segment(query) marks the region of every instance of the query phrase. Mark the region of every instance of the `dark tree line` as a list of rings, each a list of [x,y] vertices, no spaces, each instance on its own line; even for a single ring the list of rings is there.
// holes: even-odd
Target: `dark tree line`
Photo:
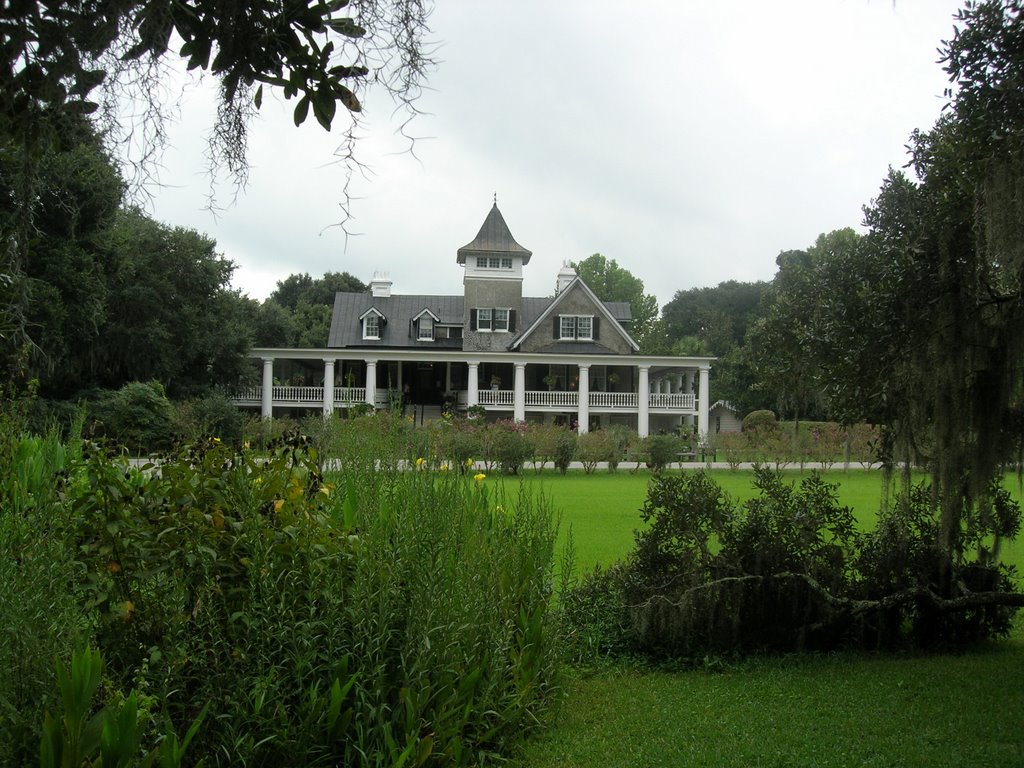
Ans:
[[[411,118],[424,76],[434,66],[426,39],[429,8],[422,0],[304,0],[282,3],[253,0],[111,0],[103,2],[69,2],[65,0],[18,0],[0,5],[0,161],[4,165],[0,188],[0,365],[10,371],[24,365],[23,359],[57,343],[38,334],[78,319],[57,312],[41,328],[40,305],[39,262],[81,260],[81,254],[39,250],[55,222],[35,218],[48,213],[62,218],[65,202],[75,206],[66,224],[84,237],[109,206],[111,195],[120,202],[124,194],[122,179],[87,178],[86,166],[77,166],[65,189],[52,164],[69,161],[78,142],[137,153],[121,170],[144,184],[166,140],[166,124],[175,110],[160,98],[173,87],[170,67],[176,60],[215,79],[220,92],[207,154],[212,173],[226,169],[241,187],[247,178],[247,128],[268,90],[295,100],[294,121],[298,126],[311,116],[326,130],[361,111],[360,92],[372,87],[385,89]],[[337,155],[346,163],[355,164],[355,119],[349,121]],[[84,294],[97,278],[90,266],[86,266]],[[101,199],[87,202],[84,185]],[[87,314],[83,319],[88,329],[97,329]],[[93,292],[94,308],[105,299]],[[345,185],[338,194],[347,202]],[[91,162],[110,165],[98,157]]]
[[[217,252],[214,240],[193,230],[161,224],[137,209],[124,205],[124,181],[87,120],[78,119],[60,136],[58,148],[40,157],[37,194],[33,207],[34,235],[31,259],[25,263],[25,325],[33,342],[7,358],[7,377],[23,383],[37,379],[41,396],[54,399],[72,399],[92,389],[116,389],[131,381],[158,380],[172,397],[190,397],[218,387],[232,387],[253,373],[245,355],[253,345],[326,347],[333,296],[339,290],[365,290],[365,285],[347,273],[330,273],[315,279],[306,274],[288,276],[269,299],[261,303],[230,287],[235,265]],[[21,160],[17,151],[0,155],[0,222],[8,223],[14,214],[9,169]]]

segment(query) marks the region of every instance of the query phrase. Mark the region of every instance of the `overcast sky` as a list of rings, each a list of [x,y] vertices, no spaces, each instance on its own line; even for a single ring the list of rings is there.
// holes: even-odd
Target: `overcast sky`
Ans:
[[[495,196],[515,239],[535,254],[525,271],[525,295],[550,296],[560,264],[599,252],[636,274],[663,305],[678,291],[734,280],[771,280],[779,251],[807,247],[822,232],[862,223],[861,207],[876,195],[888,167],[904,165],[910,131],[931,126],[941,111],[946,80],[935,49],[952,33],[952,16],[961,3],[948,0],[721,0],[617,3],[594,0],[443,0],[430,18],[439,63],[418,106],[424,112],[409,129],[419,137],[415,158],[405,153],[389,101],[369,98],[358,153],[373,175],[354,182],[349,239],[339,227],[345,171],[331,160],[340,137],[323,131],[312,118],[298,130],[290,123],[291,104],[267,99],[250,137],[251,174],[247,191],[216,218],[204,209],[208,187],[201,150],[214,108],[201,87],[189,97],[172,137],[151,212],[158,220],[206,232],[237,266],[234,285],[261,300],[289,273],[347,271],[367,283],[376,270],[390,273],[396,293],[454,294],[462,291],[456,250],[474,238]],[[231,203],[231,185],[220,185],[220,202]]]

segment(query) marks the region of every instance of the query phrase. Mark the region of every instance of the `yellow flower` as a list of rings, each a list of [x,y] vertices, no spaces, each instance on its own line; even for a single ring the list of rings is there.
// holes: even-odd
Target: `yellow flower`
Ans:
[[[219,444],[222,442],[220,438],[219,437],[215,437],[214,436],[213,441],[215,444]]]
[[[474,477],[473,479],[478,483],[482,481],[487,477],[484,473],[477,473]]]
[[[465,465],[467,468],[472,466],[474,462],[472,458],[467,458],[465,462]]]
[[[284,499],[276,499],[274,502],[274,512],[280,512],[284,504]]]
[[[502,505],[496,505],[495,510],[495,512],[500,514],[504,512],[503,507]]]
[[[318,492],[325,496],[330,496],[330,487],[326,484],[319,487]]]
[[[426,464],[426,460],[422,457],[418,457],[415,462],[417,468],[420,469]]]
[[[445,472],[449,471],[449,466],[446,462],[440,466],[440,470]]]
[[[243,444],[243,449],[245,450],[249,450],[250,448],[250,441],[244,441]]]

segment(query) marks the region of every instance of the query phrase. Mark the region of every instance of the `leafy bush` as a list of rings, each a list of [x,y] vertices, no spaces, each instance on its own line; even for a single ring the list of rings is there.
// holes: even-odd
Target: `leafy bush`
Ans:
[[[720,433],[714,436],[714,448],[717,453],[721,454],[732,470],[737,470],[742,463],[752,461],[755,454],[751,445],[750,433]]]
[[[835,488],[813,474],[795,487],[785,484],[777,471],[761,468],[754,475],[759,495],[739,507],[704,473],[653,476],[641,515],[649,527],[636,535],[636,547],[621,567],[590,574],[563,599],[576,653],[639,652],[697,659],[709,653],[821,650],[843,647],[957,647],[1008,632],[1015,607],[979,596],[977,592],[1006,593],[1013,591],[1013,573],[988,563],[987,554],[972,562],[954,562],[937,541],[938,524],[925,490],[917,489],[881,518],[878,528],[867,536],[856,531],[851,511],[836,502]],[[971,520],[968,539],[978,545],[992,536],[1015,536],[1021,515],[1009,495],[993,489],[990,522]]]
[[[749,413],[742,419],[742,432],[758,432],[762,433],[773,432],[778,429],[778,422],[775,413],[769,410],[756,410]]]
[[[667,435],[650,435],[642,440],[641,450],[646,459],[647,467],[657,474],[662,471],[677,459],[677,455],[680,449],[680,441],[676,436]]]
[[[577,456],[582,463],[585,473],[591,474],[599,462],[610,461],[617,448],[608,432],[601,430],[596,430],[579,435],[577,442]]]
[[[294,433],[272,443],[270,457],[259,457],[212,438],[169,457],[156,472],[130,469],[120,460],[93,449],[73,471],[66,493],[80,569],[71,580],[99,616],[94,638],[105,658],[112,689],[148,691],[175,723],[190,723],[207,703],[211,712],[190,747],[190,757],[209,764],[360,764],[370,754],[389,764],[475,764],[538,724],[553,698],[557,667],[556,632],[549,611],[555,531],[549,507],[524,492],[507,499],[488,479],[429,469],[431,462],[414,472],[393,471],[407,443],[402,420],[380,414],[360,420],[331,420],[324,441],[338,458],[340,473],[324,476],[313,443]]]
[[[504,473],[513,475],[518,474],[527,460],[532,456],[534,448],[526,433],[526,425],[508,421],[501,421],[490,427],[494,433],[493,446],[493,451],[498,464]]]
[[[245,423],[245,417],[242,412],[225,394],[218,392],[201,397],[175,403],[175,431],[180,441],[187,443],[195,443],[209,437],[217,437],[237,446],[241,445]]]
[[[577,448],[577,434],[565,428],[560,428],[555,438],[553,465],[563,475],[567,473],[570,464],[576,454]]]
[[[159,382],[130,382],[117,391],[102,391],[89,405],[89,415],[88,430],[90,434],[107,438],[135,455],[168,449],[173,444],[175,413]]]
[[[607,431],[611,444],[611,449],[607,460],[609,472],[615,472],[622,458],[628,454],[635,445],[639,438],[636,432],[622,425],[612,425]]]
[[[527,423],[527,434],[533,447],[532,463],[536,473],[542,471],[547,463],[554,462],[558,451],[559,438],[566,432],[564,427],[546,423]]]

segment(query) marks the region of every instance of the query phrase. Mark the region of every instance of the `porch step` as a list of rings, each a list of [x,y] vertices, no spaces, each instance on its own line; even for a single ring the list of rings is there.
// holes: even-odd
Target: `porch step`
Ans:
[[[410,406],[411,413],[417,426],[423,424],[441,419],[443,411],[441,405],[418,405],[414,406]]]

